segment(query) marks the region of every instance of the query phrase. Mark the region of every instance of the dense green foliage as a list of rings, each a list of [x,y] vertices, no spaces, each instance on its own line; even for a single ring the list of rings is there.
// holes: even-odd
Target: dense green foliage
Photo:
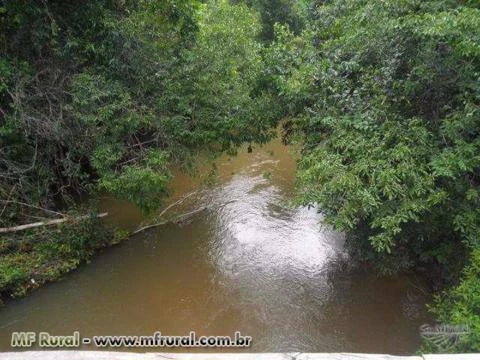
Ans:
[[[1,135],[1,196],[10,201],[6,214],[14,217],[2,217],[2,223],[19,222],[19,201],[49,207],[55,199],[63,200],[74,192],[83,191],[91,184],[133,201],[148,211],[156,207],[166,193],[166,186],[169,176],[168,165],[173,161],[185,160],[192,152],[206,149],[216,151],[226,150],[245,141],[265,141],[271,133],[271,119],[257,114],[261,96],[256,85],[262,67],[256,35],[260,30],[256,16],[246,5],[230,5],[225,1],[213,1],[203,5],[194,1],[98,1],[87,2],[29,2],[7,1],[1,9],[1,56],[0,103],[2,112]]]
[[[307,14],[307,10],[309,2],[305,0],[229,0],[233,3],[244,3],[256,10],[257,10],[260,15],[262,28],[260,34],[261,39],[266,42],[269,42],[273,40],[275,36],[275,32],[274,30],[275,24],[287,25],[294,33],[298,34],[304,26]]]
[[[466,335],[459,338],[457,343],[452,346],[445,349],[445,345],[449,346],[449,342],[443,343],[439,346],[431,342],[425,344],[426,349],[437,352],[445,352],[445,350],[453,352],[480,352],[480,255],[480,251],[477,247],[473,252],[471,256],[471,263],[465,268],[461,282],[457,285],[440,296],[437,296],[435,302],[432,307],[433,312],[436,316],[438,321],[443,323],[463,326],[467,326],[469,330]]]
[[[421,267],[428,268],[432,279],[439,276],[448,281],[455,281],[470,252],[480,247],[480,136],[480,10],[477,2],[431,1],[408,0],[403,1],[338,0],[319,3],[313,16],[313,21],[300,37],[283,28],[278,28],[278,37],[268,53],[271,75],[284,103],[290,103],[290,113],[296,118],[288,124],[290,139],[299,138],[303,145],[302,157],[299,164],[298,183],[301,201],[307,204],[319,202],[328,222],[347,233],[347,242],[353,254],[375,265],[383,273]],[[462,283],[447,296],[451,305],[437,305],[442,311],[441,320],[467,323],[475,335],[467,340],[462,349],[479,350],[478,334],[480,302],[478,296],[478,255],[469,267]]]
[[[131,5],[120,2],[97,1],[91,2],[29,2],[7,1],[2,9],[2,49],[1,106],[4,117],[2,121],[2,171],[6,176],[2,178],[0,191],[4,198],[42,205],[48,207],[55,198],[68,196],[74,191],[82,191],[93,177],[100,176],[107,180],[99,182],[115,191],[120,184],[107,181],[113,172],[123,174],[127,177],[149,178],[158,185],[165,184],[165,173],[151,172],[144,155],[144,143],[161,136],[155,115],[157,99],[154,95],[163,80],[154,74],[162,69],[172,67],[172,57],[194,36],[193,11],[190,4],[174,10],[172,3],[152,4],[147,2]],[[149,20],[145,14],[156,11],[156,21]],[[131,175],[131,171],[138,168],[141,174]],[[13,209],[10,214],[18,216],[20,212]],[[2,222],[17,220],[2,217]]]

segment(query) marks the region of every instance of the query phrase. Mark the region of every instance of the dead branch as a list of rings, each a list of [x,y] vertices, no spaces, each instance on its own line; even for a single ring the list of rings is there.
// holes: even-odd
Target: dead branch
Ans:
[[[177,224],[186,220],[192,216],[196,214],[205,210],[215,208],[215,209],[219,209],[227,205],[236,201],[237,200],[231,200],[226,202],[215,207],[211,206],[203,206],[201,207],[186,213],[178,215],[178,216],[172,219],[163,221],[142,227],[133,232],[132,235],[133,235],[146,230],[152,228],[168,224],[169,223]],[[165,212],[168,208],[164,210]]]
[[[80,216],[75,218],[63,217],[65,218],[51,220],[27,224],[11,227],[4,228],[0,228],[0,233],[6,233],[15,232],[32,228],[36,228],[36,227],[53,225],[63,223],[69,221],[77,221],[87,219],[91,216],[89,215]],[[96,215],[97,218],[101,218],[106,216],[109,214],[106,212]]]
[[[194,191],[187,194],[175,202],[166,207],[164,210],[162,210],[158,216],[159,218],[163,216],[168,210],[175,206],[182,204],[186,199],[195,194],[197,194],[200,192]]]
[[[181,204],[186,200],[193,195],[203,192],[202,190],[198,191],[193,191],[181,197],[181,198],[167,206],[166,208],[161,211],[157,217],[157,219],[160,219],[167,211],[176,206]],[[171,219],[163,221],[142,227],[141,227],[131,234],[135,234],[142,231],[146,230],[150,228],[159,226],[164,225],[171,222],[176,222],[175,219],[177,219],[187,214],[182,214],[172,220],[173,219]]]
[[[132,235],[133,235],[151,228],[157,227],[163,225],[165,225],[169,223],[178,223],[185,220],[190,217],[197,213],[198,213],[207,209],[206,205],[203,207],[199,208],[189,212],[182,214],[178,216],[173,219],[167,220],[142,227],[133,232]]]

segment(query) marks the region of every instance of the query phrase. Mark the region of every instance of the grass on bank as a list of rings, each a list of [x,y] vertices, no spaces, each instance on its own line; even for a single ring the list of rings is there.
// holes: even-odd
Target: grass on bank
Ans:
[[[126,238],[126,233],[106,227],[101,220],[92,215],[88,218],[61,224],[57,226],[48,226],[7,234],[3,234],[0,238],[0,305],[9,299],[21,296],[45,283],[59,279],[68,272],[76,268],[82,263],[88,261],[93,254],[99,249],[119,242]]]

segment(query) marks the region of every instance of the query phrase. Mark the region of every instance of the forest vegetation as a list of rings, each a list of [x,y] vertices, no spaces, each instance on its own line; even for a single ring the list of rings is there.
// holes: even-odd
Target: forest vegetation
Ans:
[[[61,225],[0,234],[0,292],[2,299],[20,295],[44,282],[53,280],[89,258],[96,249],[122,240],[126,233],[106,227],[96,216],[95,198],[105,192],[136,203],[145,213],[157,209],[167,194],[172,165],[193,166],[199,152],[215,155],[232,151],[242,144],[265,143],[274,136],[281,121],[284,142],[299,144],[302,153],[298,162],[296,199],[301,205],[318,204],[327,222],[346,234],[348,249],[353,256],[382,275],[411,271],[426,273],[437,296],[429,307],[441,324],[468,325],[469,331],[457,339],[425,340],[423,351],[480,352],[480,3],[475,0],[229,0],[92,0],[87,2],[50,0],[5,0],[0,7],[0,228],[6,228],[62,216],[71,219]],[[88,219],[74,220],[85,213],[92,214]]]

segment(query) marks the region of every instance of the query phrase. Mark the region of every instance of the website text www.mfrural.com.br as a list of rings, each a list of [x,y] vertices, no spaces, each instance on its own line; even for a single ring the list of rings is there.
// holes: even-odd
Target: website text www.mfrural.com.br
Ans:
[[[191,331],[188,335],[180,336],[169,336],[163,335],[159,330],[150,335],[108,335],[102,336],[82,337],[77,330],[70,335],[52,335],[47,332],[12,332],[11,345],[14,348],[27,348],[35,346],[43,348],[77,348],[83,345],[89,345],[100,348],[114,348],[125,347],[129,348],[138,347],[177,348],[220,348],[224,347],[233,348],[247,348],[251,346],[252,342],[252,337],[243,335],[238,331],[235,332],[233,337],[227,336],[197,336],[195,332]]]

